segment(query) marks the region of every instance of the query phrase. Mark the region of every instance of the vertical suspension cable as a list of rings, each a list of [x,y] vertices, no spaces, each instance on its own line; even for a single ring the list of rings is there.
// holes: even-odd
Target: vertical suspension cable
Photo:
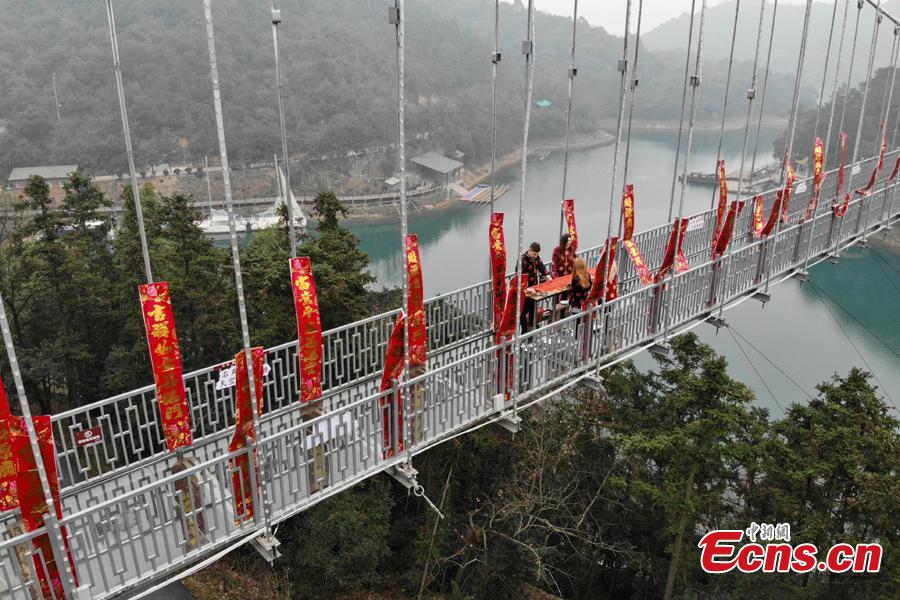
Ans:
[[[765,0],[761,0],[756,41],[754,59],[751,76],[751,83],[746,95],[748,100],[738,179],[737,198],[739,201],[743,192],[744,174],[745,163],[748,145],[752,112],[756,92],[759,56],[762,43],[762,37],[765,13]],[[720,293],[719,318],[721,319],[724,311],[725,299],[725,293]],[[730,243],[721,259],[725,260],[731,252]],[[727,270],[723,280],[727,282]],[[726,270],[728,264],[726,261]]]
[[[118,99],[128,162],[129,172],[139,236],[142,252],[145,276],[147,283],[152,283],[153,279],[147,239],[144,224],[142,206],[133,153],[131,135],[125,99],[114,13],[111,0],[106,0],[107,20],[113,58]]]
[[[567,181],[569,154],[570,131],[573,100],[573,92],[574,80],[577,74],[575,59],[576,59],[576,41],[578,10],[578,0],[574,0],[570,67],[568,71],[568,88],[566,118],[562,186],[561,201],[566,201],[567,192]],[[561,205],[560,209],[559,232],[561,237],[563,232],[564,224],[564,217]]]
[[[638,63],[642,22],[642,18],[643,0],[638,0],[638,11],[634,47],[633,63],[631,69],[630,92],[628,122],[627,121],[626,132],[625,153],[623,167],[623,182],[628,183],[628,171],[630,159],[630,147],[633,121],[634,107],[634,102],[636,95],[636,89],[638,85]],[[620,210],[620,235],[622,227],[622,214]]]
[[[800,89],[808,37],[809,22],[812,0],[807,0],[804,16],[800,48],[797,65],[794,91],[787,135],[781,169],[780,187],[784,188],[787,183],[787,167],[792,155],[796,125],[798,118]],[[777,257],[779,235],[782,219],[780,215],[776,220],[774,234],[773,250],[771,259],[766,266],[766,275],[765,292],[768,292],[771,278],[771,264]],[[768,238],[763,248],[763,253],[767,250],[769,242]]]
[[[617,200],[621,200],[618,193],[620,189],[617,184],[619,151],[621,143],[624,115],[626,90],[628,85],[628,44],[630,32],[630,26],[631,0],[627,0],[626,5],[625,26],[623,42],[622,56],[617,65],[617,69],[620,73],[620,87],[618,101],[616,133],[614,146],[613,163],[611,178],[607,233],[606,234],[607,239],[611,238],[613,216]],[[604,293],[601,298],[601,306],[605,297]]]
[[[836,65],[832,87],[832,91],[829,121],[825,142],[826,162],[829,155],[830,149],[830,141],[832,133],[833,121],[837,100],[839,76],[844,45],[844,41],[846,30],[849,7],[852,0],[845,0],[843,20]],[[852,62],[849,67],[852,69]]]
[[[409,330],[411,315],[408,315],[409,295],[408,259],[406,249],[406,241],[408,233],[406,178],[405,119],[405,9],[404,0],[395,0],[393,20],[395,25],[396,37],[397,97],[398,144],[400,183],[399,191],[400,199],[401,233],[400,248],[403,258],[402,263],[402,310],[405,317],[405,325],[403,329],[404,339],[404,368],[401,374],[401,381],[408,378],[410,365]],[[405,443],[406,451],[411,453],[410,444]],[[404,427],[404,431],[408,433],[410,427]]]
[[[861,103],[853,152],[852,156],[850,173],[847,179],[847,191],[852,194],[852,184],[855,167],[857,162],[865,115],[865,111],[872,75],[872,71],[880,26],[880,0],[878,0],[874,22],[867,67],[865,83]],[[838,231],[833,252],[836,256],[839,252],[842,231],[845,218],[841,216],[838,226]],[[849,97],[850,82],[848,77],[847,93]],[[861,216],[862,199],[860,199],[859,211]],[[846,101],[843,109],[846,110]]]
[[[778,0],[774,0],[771,24],[769,34],[765,71],[758,113],[754,143],[749,174],[748,185],[752,187],[758,153],[762,121],[765,109],[765,103],[767,92],[775,29],[778,5]]]
[[[689,75],[693,37],[693,33],[695,14],[695,8],[696,0],[692,0],[689,23],[688,40],[684,73],[684,84],[682,93],[681,108],[675,155],[675,162],[673,172],[668,215],[668,222],[672,221],[673,215],[675,192],[677,180],[683,130],[685,109],[687,98],[687,91],[689,84]]]
[[[272,31],[274,51],[276,83],[278,100],[280,132],[285,171],[285,178],[283,194],[283,199],[287,209],[289,239],[291,256],[295,257],[297,253],[296,239],[293,210],[291,198],[291,173],[286,128],[284,94],[284,87],[280,69],[278,31],[278,25],[282,22],[281,13],[277,6],[277,0],[273,0],[272,17]],[[281,180],[276,157],[275,165],[276,177],[281,187]]]
[[[853,69],[855,65],[855,60],[861,14],[863,3],[858,1],[857,5],[858,9],[854,30],[853,40],[852,40],[850,61],[848,67],[848,73],[842,101],[841,115],[839,122],[838,133],[843,132],[846,113],[847,102],[850,95]]]
[[[229,235],[243,345],[246,363],[250,397],[252,406],[252,419],[255,431],[259,432],[259,411],[261,399],[257,397],[249,328],[240,261],[240,251],[238,243],[234,211],[230,172],[225,134],[224,123],[211,8],[211,0],[203,0],[205,22],[217,133],[221,164],[224,194],[229,220]],[[258,484],[261,493],[265,523],[267,533],[271,534],[271,527],[267,505],[264,466],[264,454],[260,452]],[[252,439],[251,444],[256,446]]]
[[[722,149],[730,88],[731,83],[735,44],[740,10],[740,0],[735,0],[735,10],[733,27],[730,48],[723,104],[723,108],[715,163],[713,172],[717,174]],[[714,188],[712,194],[710,206],[710,211],[715,207],[718,189]]]
[[[834,0],[830,27],[823,70],[822,81],[820,88],[820,92],[816,110],[813,131],[813,139],[814,141],[818,133],[818,128],[821,110],[823,105],[832,43],[834,31],[834,26],[837,12],[838,0]],[[827,145],[824,147],[827,149]]]
[[[27,397],[21,370],[19,365],[3,300],[0,295],[0,327],[14,381],[20,409],[25,425],[36,467],[46,508],[44,515],[45,528],[51,544],[52,558],[58,566],[63,568],[65,576],[60,579],[64,592],[70,598],[76,598],[75,581],[58,520],[57,511],[39,444]],[[44,561],[49,561],[51,557],[44,557]]]
[[[492,66],[492,95],[491,114],[492,118],[491,133],[491,166],[490,181],[491,185],[490,190],[490,213],[493,214],[494,210],[496,180],[495,182],[496,170],[496,144],[497,122],[496,118],[497,96],[497,82],[498,66],[501,60],[501,53],[499,47],[499,0],[495,0],[494,17],[494,46],[491,58]]]
[[[521,284],[521,279],[523,266],[522,261],[525,246],[524,237],[524,228],[527,170],[527,156],[534,78],[535,45],[534,0],[529,0],[528,4],[527,29],[527,38],[523,44],[523,51],[525,58],[526,87],[521,168],[521,185],[518,220],[518,257],[516,271],[516,283],[519,297],[526,292]],[[519,367],[521,343],[521,333],[522,303],[517,296],[516,301],[516,333],[514,337],[513,368],[514,379],[512,416],[516,416],[520,386]]]
[[[885,197],[884,205],[882,209],[882,220],[889,219],[892,213],[895,195],[896,195],[897,183],[895,182],[891,187],[891,200],[889,205]],[[897,136],[900,129],[900,110],[898,110],[895,119],[895,123],[890,142],[890,145],[893,150],[897,150]],[[900,35],[900,25],[895,24],[894,31],[895,36]],[[895,63],[893,77],[896,77],[896,72],[897,68]],[[898,54],[900,54],[900,41],[898,41]]]

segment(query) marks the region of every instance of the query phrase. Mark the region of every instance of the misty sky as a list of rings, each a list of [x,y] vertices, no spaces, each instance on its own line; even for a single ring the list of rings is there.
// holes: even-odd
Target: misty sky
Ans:
[[[621,35],[623,31],[626,0],[579,0],[579,13],[593,25],[602,27],[612,33]],[[647,31],[658,25],[690,10],[692,0],[644,0],[642,30]],[[536,0],[536,9],[560,15],[572,15],[573,0]],[[721,4],[727,0],[708,0],[707,7]],[[803,4],[805,0],[781,0],[782,3],[795,4]],[[637,2],[633,1],[633,8],[635,19]],[[700,0],[697,0],[696,6],[699,12]]]

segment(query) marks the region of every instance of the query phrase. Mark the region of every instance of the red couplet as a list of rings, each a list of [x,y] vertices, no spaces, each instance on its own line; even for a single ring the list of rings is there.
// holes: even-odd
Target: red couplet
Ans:
[[[300,399],[303,404],[316,399],[322,396],[322,328],[316,288],[309,257],[296,257],[290,259],[291,279],[298,331],[298,358],[300,366]]]

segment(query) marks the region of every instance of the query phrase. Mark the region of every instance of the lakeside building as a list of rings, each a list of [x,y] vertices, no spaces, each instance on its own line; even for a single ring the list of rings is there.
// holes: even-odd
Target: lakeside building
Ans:
[[[17,196],[23,195],[29,178],[34,175],[40,176],[45,179],[49,187],[49,194],[55,205],[61,203],[65,196],[64,184],[70,174],[78,170],[78,165],[61,165],[59,166],[40,166],[18,167],[14,168],[7,179],[9,186]]]

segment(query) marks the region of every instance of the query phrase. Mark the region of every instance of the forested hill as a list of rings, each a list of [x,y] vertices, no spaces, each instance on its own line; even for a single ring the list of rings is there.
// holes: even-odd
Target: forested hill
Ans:
[[[104,4],[96,0],[0,0],[0,73],[0,120],[9,124],[0,137],[0,178],[16,165],[77,163],[91,172],[124,171],[125,163]],[[315,155],[390,143],[396,135],[394,29],[387,22],[387,0],[283,0],[280,39],[287,100],[287,118],[292,151]],[[144,0],[115,3],[122,62],[137,161],[140,165],[201,160],[204,154],[217,155],[201,0]],[[484,158],[490,147],[490,55],[493,33],[492,0],[410,0],[407,11],[408,128],[412,134],[429,132],[436,146],[461,149],[475,158]],[[215,0],[214,13],[229,148],[236,163],[268,159],[279,146],[269,3],[261,1]],[[577,132],[592,132],[601,117],[615,117],[619,83],[616,62],[622,40],[584,22],[580,23],[574,125]],[[535,99],[551,99],[553,108],[536,112],[532,131],[536,138],[560,137],[563,131],[571,20],[539,13],[536,23],[537,69]],[[498,106],[500,150],[509,150],[520,142],[524,70],[521,50],[526,14],[522,7],[503,4],[501,18],[502,60]],[[659,119],[679,117],[684,53],[641,53],[637,115]],[[706,60],[699,116],[715,117],[720,111],[725,70],[723,58]],[[768,109],[784,115],[790,98],[788,77],[773,78]],[[736,67],[731,108],[740,115],[750,64]],[[51,74],[56,73],[63,119],[57,123]]]

